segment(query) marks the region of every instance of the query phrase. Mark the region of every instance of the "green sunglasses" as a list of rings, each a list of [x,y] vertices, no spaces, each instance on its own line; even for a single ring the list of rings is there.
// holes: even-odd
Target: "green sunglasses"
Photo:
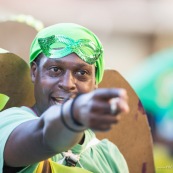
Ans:
[[[66,36],[62,35],[52,35],[52,36],[44,38],[39,38],[38,41],[40,47],[44,55],[45,55],[50,58],[61,58],[68,55],[72,53],[76,53],[81,59],[89,64],[94,64],[103,52],[103,48],[102,50],[101,48],[96,46],[95,43],[88,39],[84,39],[74,40]]]

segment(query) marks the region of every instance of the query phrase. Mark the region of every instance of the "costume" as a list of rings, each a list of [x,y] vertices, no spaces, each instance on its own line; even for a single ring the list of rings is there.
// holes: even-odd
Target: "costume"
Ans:
[[[0,173],[2,173],[3,161],[4,161],[3,156],[4,149],[6,142],[8,138],[11,133],[15,128],[16,127],[22,123],[27,121],[30,120],[36,119],[39,118],[35,116],[29,112],[19,108],[13,107],[15,108],[12,108],[5,110],[1,112],[0,113],[0,135],[0,154]]]
[[[106,139],[101,141],[95,140],[94,144],[90,145],[86,150],[87,143],[88,144],[91,140],[96,139],[94,133],[90,130],[86,130],[85,133],[85,139],[83,145],[78,144],[71,149],[74,154],[79,154],[81,153],[80,159],[76,166],[79,167],[83,167],[83,168],[95,173],[106,173],[104,172],[113,173],[127,173],[129,172],[127,166],[127,165],[123,157],[119,151],[116,146]],[[2,173],[3,163],[3,153],[5,144],[9,136],[14,129],[20,124],[29,120],[39,119],[35,114],[30,108],[24,107],[18,108],[14,107],[6,110],[2,112],[0,112],[0,120],[1,124],[0,127],[0,162],[0,173]],[[38,163],[35,164],[29,166],[24,169],[25,170],[20,171],[20,173],[28,173],[35,172],[38,167]],[[62,154],[58,154],[51,158],[52,162],[50,163],[55,164],[55,162],[61,163],[60,162],[64,164],[63,158]]]
[[[76,24],[70,23],[61,23],[45,28],[39,32],[33,41],[31,45],[30,52],[30,64],[42,53],[48,58],[62,58],[72,53],[74,53],[86,63],[95,65],[96,69],[95,79],[97,84],[101,82],[103,76],[104,70],[103,47],[96,35],[86,28],[82,26]],[[79,145],[74,146],[71,150],[74,154],[78,154],[80,156],[75,156],[78,158],[76,167],[69,167],[58,164],[66,164],[67,158],[62,156],[69,153],[58,154],[48,160],[49,165],[51,166],[52,172],[64,173],[66,168],[66,172],[74,173],[92,173],[90,172],[99,173],[129,173],[127,165],[123,157],[117,148],[117,147],[107,140],[99,141],[91,130],[85,130],[85,137],[83,145]],[[39,119],[34,112],[30,109],[26,107],[22,107],[20,108],[14,108],[8,109],[0,113],[0,122],[2,122],[0,128],[0,134],[2,134],[0,137],[0,173],[2,172],[3,164],[3,153],[5,144],[9,136],[14,129],[20,124],[29,120]],[[19,173],[38,173],[45,161],[42,165],[42,162],[33,164],[26,167]]]
[[[103,47],[100,41],[96,35],[85,27],[72,23],[59,23],[61,24],[56,24],[43,29],[37,34],[31,45],[30,50],[30,63],[35,60],[40,53],[43,53],[46,57],[51,58],[63,58],[63,57],[72,53],[76,53],[81,59],[89,64],[94,64],[97,69],[96,74],[96,82],[97,84],[101,82],[103,76],[104,70]]]

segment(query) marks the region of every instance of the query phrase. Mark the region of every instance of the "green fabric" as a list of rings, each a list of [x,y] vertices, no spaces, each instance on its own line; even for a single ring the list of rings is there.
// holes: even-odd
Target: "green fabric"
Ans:
[[[114,144],[109,141],[105,139],[105,140],[100,141],[97,145],[94,145],[89,148],[82,153],[80,159],[80,165],[78,162],[77,166],[80,167],[82,166],[83,168],[88,170],[94,173],[126,173],[130,172],[128,170],[127,164],[124,158],[118,149]],[[94,138],[95,138],[95,134],[90,130],[86,130],[88,131],[85,131],[85,140],[82,146],[78,144],[71,149],[74,154],[80,154],[86,147],[89,142]],[[60,153],[52,158],[54,161],[58,162],[58,161],[63,159],[63,157]],[[62,163],[65,164],[65,162]]]
[[[173,117],[173,67],[173,48],[170,48],[163,51],[159,52],[158,52],[148,57],[127,77],[129,82],[134,89],[137,94],[142,102],[144,107],[147,111],[149,111],[156,115],[168,116],[172,116]]]
[[[1,94],[0,95],[0,111],[3,109],[7,102],[8,102],[9,98],[7,95]]]
[[[30,64],[41,52],[42,54],[42,51],[38,42],[38,39],[41,38],[49,37],[53,35],[63,35],[70,38],[74,40],[85,39],[87,39],[93,42],[96,46],[101,48],[102,50],[103,48],[101,43],[99,40],[96,35],[89,30],[82,26],[76,24],[70,23],[59,23],[61,24],[56,24],[43,29],[39,32],[33,41],[31,45],[30,52]],[[103,53],[102,53],[96,62],[95,65],[97,67],[96,76],[96,82],[97,84],[101,82],[103,76],[104,68],[104,64]],[[59,45],[60,47],[57,46],[56,48],[61,48],[62,45]]]
[[[89,64],[95,64],[95,63],[102,53],[102,48],[95,45],[94,42],[90,41],[91,40],[85,39],[73,40],[73,39],[63,35],[51,35],[53,36],[43,38],[39,38],[38,41],[39,44],[43,54],[47,57],[50,58],[62,58],[72,53],[74,53],[78,55],[81,59]]]
[[[4,161],[3,154],[5,145],[8,138],[11,133],[16,127],[22,123],[31,120],[39,118],[35,116],[28,111],[24,111],[26,110],[19,108],[15,107],[13,108],[7,109],[1,112],[0,113],[0,146],[0,173],[2,173],[3,165],[3,159]]]
[[[90,173],[92,172],[76,167],[69,167],[62,165],[58,164],[55,162],[54,161],[50,161],[50,162],[52,173]],[[38,163],[37,163],[33,165],[31,165],[25,168],[19,172],[17,173],[37,173],[37,171]]]
[[[81,164],[84,169],[85,169],[94,173],[125,173],[129,173],[126,161],[118,149],[114,144],[109,141],[105,139],[105,140],[100,141],[97,145],[94,145],[89,148],[82,153],[80,159],[80,164],[77,164],[77,167],[81,167]],[[3,153],[5,144],[10,134],[14,129],[16,127],[23,122],[34,119],[38,119],[37,118],[33,111],[26,107],[22,107],[20,108],[11,108],[6,110],[2,112],[0,112],[0,123],[1,121],[0,130],[0,143],[0,173],[2,173],[3,163]],[[85,131],[85,140],[82,146],[78,144],[71,149],[74,154],[78,154],[82,152],[86,147],[89,142],[94,138],[95,138],[95,134],[90,130],[86,130],[88,131]],[[34,164],[27,167],[21,171],[19,172],[22,173],[29,173],[34,172],[38,165],[38,163]],[[50,159],[56,163],[62,159],[62,155],[61,154],[58,154]]]

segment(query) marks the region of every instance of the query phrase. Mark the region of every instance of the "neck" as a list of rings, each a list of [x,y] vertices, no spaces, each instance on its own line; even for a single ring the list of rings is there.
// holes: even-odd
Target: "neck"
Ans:
[[[33,105],[31,108],[35,113],[38,117],[40,117],[42,113],[40,113],[40,112],[36,106],[37,105]]]

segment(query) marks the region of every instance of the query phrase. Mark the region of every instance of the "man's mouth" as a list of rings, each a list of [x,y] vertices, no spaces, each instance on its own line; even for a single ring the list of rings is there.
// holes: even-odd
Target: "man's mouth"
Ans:
[[[65,97],[57,96],[59,97],[54,96],[56,97],[51,97],[51,99],[53,103],[54,104],[59,105],[63,104],[66,100],[74,98],[76,95],[77,94],[72,94],[70,95],[69,95]]]
[[[67,99],[63,97],[52,97],[52,101],[53,99],[54,104],[59,105],[63,104],[63,102]]]

